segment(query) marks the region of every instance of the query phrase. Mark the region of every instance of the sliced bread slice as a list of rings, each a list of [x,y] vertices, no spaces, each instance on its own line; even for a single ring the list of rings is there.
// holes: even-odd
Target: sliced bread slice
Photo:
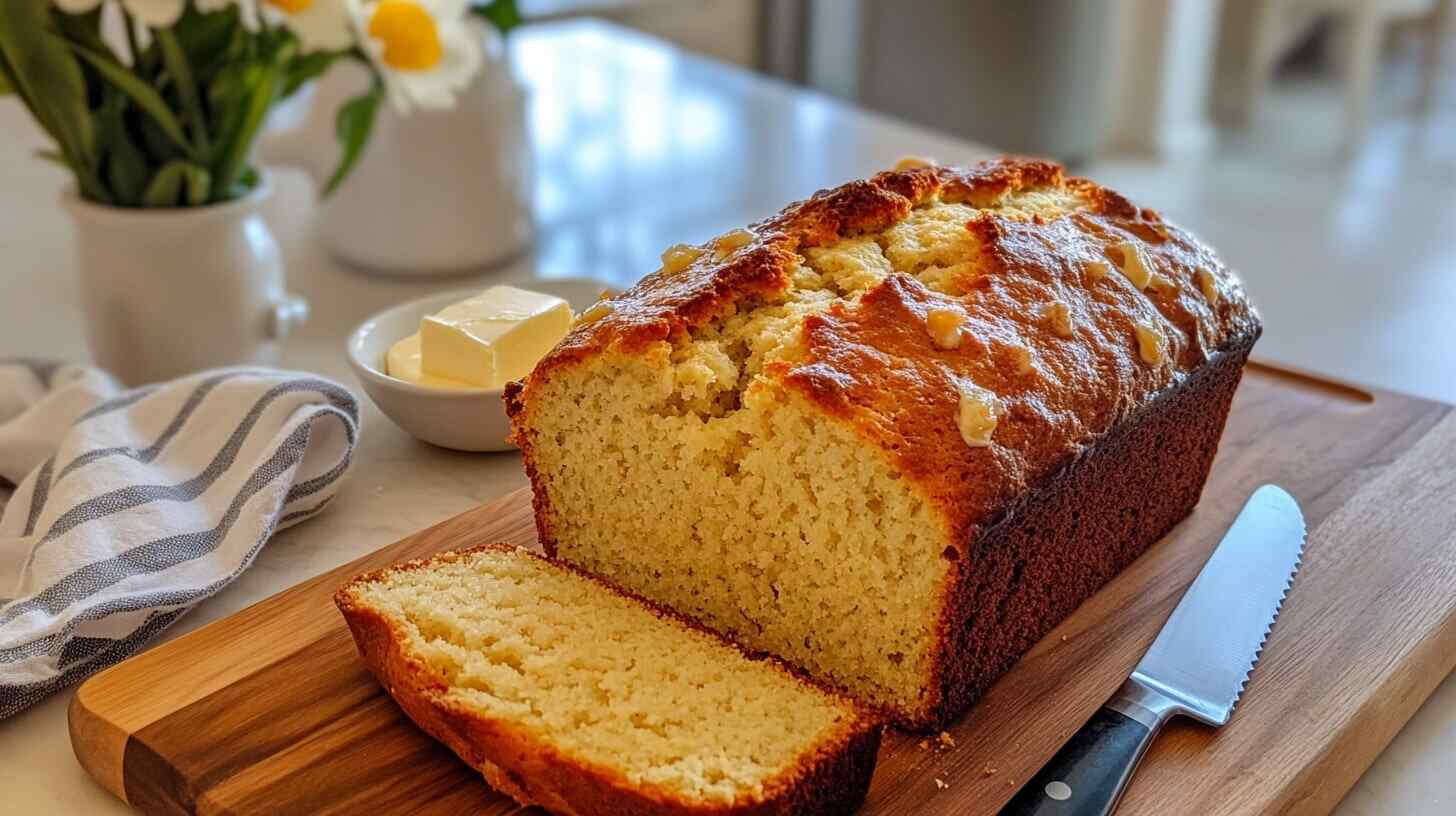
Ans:
[[[334,596],[370,669],[411,719],[482,773],[492,786],[518,801],[572,816],[635,814],[844,814],[860,805],[868,787],[882,730],[878,718],[855,702],[806,682],[772,659],[755,658],[690,622],[566,565],[508,545],[491,545],[416,561],[360,576]]]

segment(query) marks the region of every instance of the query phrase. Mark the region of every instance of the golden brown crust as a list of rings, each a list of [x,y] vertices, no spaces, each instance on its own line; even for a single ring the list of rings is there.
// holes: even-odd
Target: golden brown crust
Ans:
[[[985,205],[1012,191],[1058,183],[1063,179],[1061,167],[1052,162],[1008,157],[968,168],[932,167],[882,173],[869,180],[853,181],[832,190],[825,190],[752,227],[754,240],[723,259],[710,250],[677,273],[649,275],[628,291],[610,300],[612,311],[600,319],[576,327],[537,367],[536,372],[543,376],[551,370],[609,348],[627,352],[676,337],[719,316],[733,305],[757,296],[781,292],[789,287],[789,273],[805,248],[829,244],[846,235],[881,230],[903,219],[915,205],[938,193],[944,201]]]
[[[1063,189],[1082,196],[1087,208],[1056,219],[1014,217],[988,209],[965,225],[980,243],[979,276],[958,296],[933,291],[909,274],[893,274],[853,304],[841,303],[804,321],[805,359],[769,365],[764,373],[850,425],[930,495],[961,542],[974,535],[977,524],[1046,476],[1140,405],[1202,364],[1213,352],[1256,337],[1260,324],[1239,283],[1211,251],[1186,232],[1087,179],[1065,178],[1061,166],[1044,160],[1006,157],[965,168],[928,167],[888,172],[820,193],[751,228],[755,240],[720,261],[711,250],[676,273],[658,272],[612,300],[609,314],[573,330],[521,385],[507,389],[507,406],[530,469],[530,442],[521,431],[530,391],[554,371],[608,349],[623,353],[682,336],[740,303],[785,290],[802,251],[860,233],[883,231],[931,199],[988,208],[1014,192]],[[991,446],[974,449],[958,442],[956,383],[968,380],[1001,396],[1007,410]],[[950,352],[936,347],[923,329],[929,308],[947,308],[965,315],[968,341]],[[1134,239],[1162,278],[1141,291],[1120,272],[1119,242]],[[1162,330],[1169,341],[1169,360],[1158,365],[1140,361],[1134,325],[1141,320]],[[1069,307],[1074,336],[1059,337],[1038,314],[1048,302]],[[1217,276],[1221,297],[1212,305],[1199,288],[1199,269]],[[1031,351],[1034,371],[1021,374],[1011,360],[1020,348]],[[1098,260],[1108,263],[1111,273],[1092,282],[1085,265]]]
[[[729,641],[723,641],[751,659],[767,661],[797,682],[839,698],[855,712],[839,733],[826,740],[797,765],[769,781],[761,798],[730,803],[707,803],[685,800],[666,789],[635,784],[615,770],[570,756],[516,723],[484,716],[447,698],[448,684],[427,665],[404,652],[405,637],[389,619],[356,600],[351,590],[360,584],[382,580],[394,571],[426,568],[440,560],[456,559],[481,550],[513,551],[534,557],[590,579],[607,590],[640,603],[660,617],[723,639],[687,619],[569,565],[505,544],[492,544],[416,560],[360,575],[333,596],[350,628],[362,658],[385,689],[416,724],[478,770],[493,787],[524,805],[538,805],[563,816],[729,816],[848,813],[862,801],[871,777],[882,730],[879,716],[848,698],[820,688],[781,661],[750,653]]]

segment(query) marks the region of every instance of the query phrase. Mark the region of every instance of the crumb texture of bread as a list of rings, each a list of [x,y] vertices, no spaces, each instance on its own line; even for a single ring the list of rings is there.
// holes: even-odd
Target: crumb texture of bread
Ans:
[[[547,550],[893,712],[901,724],[922,729],[942,724],[995,677],[963,672],[965,634],[1004,613],[1005,597],[979,596],[981,607],[967,608],[968,591],[988,583],[978,542],[1039,492],[1078,481],[1056,478],[1170,392],[1197,386],[1194,374],[1227,357],[1238,371],[1261,327],[1237,277],[1190,234],[1088,180],[1067,177],[1051,162],[1007,157],[968,168],[922,167],[889,172],[818,194],[747,230],[752,235],[665,266],[604,306],[598,319],[578,326],[506,399],[535,493],[538,527]],[[1232,391],[1211,393],[1190,434],[1218,439]],[[1120,497],[1113,482],[1088,515],[1136,513],[1137,496]],[[1208,461],[1193,456],[1176,475],[1201,487]],[[1153,541],[1141,527],[1137,542],[1106,542],[1118,552],[1140,551]],[[1023,649],[1037,628],[1021,624],[1017,638],[993,639]],[[1004,672],[1006,655],[982,655],[974,661]],[[1079,584],[1077,602],[1101,585],[1090,580]]]
[[[383,681],[421,725],[450,744],[504,792],[558,812],[809,813],[821,811],[785,803],[812,799],[796,788],[828,766],[856,767],[864,778],[835,780],[862,797],[874,756],[863,757],[866,738],[879,730],[865,711],[847,699],[812,686],[770,660],[752,659],[721,639],[574,570],[520,550],[496,546],[443,556],[364,577],[345,587],[337,596],[363,651]],[[520,759],[531,754],[555,756],[554,772]],[[388,631],[383,652],[368,634],[370,622]],[[845,803],[842,791],[825,800]]]

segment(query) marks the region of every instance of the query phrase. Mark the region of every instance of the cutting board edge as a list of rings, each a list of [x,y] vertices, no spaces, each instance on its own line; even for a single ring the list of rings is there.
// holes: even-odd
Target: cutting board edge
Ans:
[[[125,802],[129,802],[125,788],[125,752],[132,734],[101,714],[99,708],[88,705],[89,693],[87,680],[79,687],[69,703],[67,713],[68,730],[73,753],[81,767],[101,786]]]
[[[1324,749],[1314,761],[1306,764],[1286,785],[1286,792],[1309,792],[1286,802],[1284,812],[1291,814],[1317,814],[1330,812],[1353,788],[1446,678],[1456,671],[1456,600],[1447,604],[1444,616],[1428,630],[1428,636],[1417,642],[1385,674],[1376,694],[1370,695],[1338,732],[1330,735]],[[1439,402],[1447,409],[1413,447],[1405,451],[1361,493],[1387,498],[1408,492],[1398,479],[1420,469],[1415,463],[1425,454],[1438,466],[1444,452],[1456,449],[1456,409]],[[1338,787],[1327,785],[1327,779],[1339,777],[1326,769],[1337,762],[1341,753],[1350,754],[1353,745],[1360,748],[1358,773],[1349,775],[1349,783]],[[1327,525],[1339,530],[1339,520],[1327,517],[1311,535],[1322,534]],[[1353,501],[1340,509],[1347,511]]]
[[[1427,641],[1428,660],[1414,661],[1419,663],[1433,662],[1435,667],[1427,671],[1409,671],[1397,673],[1402,678],[1409,678],[1409,682],[1381,686],[1381,697],[1405,702],[1396,717],[1382,717],[1378,705],[1372,704],[1361,707],[1341,734],[1367,735],[1358,741],[1364,745],[1359,761],[1359,772],[1350,776],[1348,784],[1337,787],[1328,785],[1326,780],[1340,776],[1329,772],[1328,767],[1337,762],[1342,740],[1331,737],[1331,748],[1324,752],[1316,762],[1311,762],[1285,786],[1286,796],[1294,792],[1311,791],[1287,802],[1284,812],[1288,816],[1316,816],[1329,813],[1348,795],[1446,678],[1456,670],[1456,614],[1442,627],[1441,636]],[[1442,660],[1442,649],[1451,656]],[[1440,648],[1429,645],[1440,642]]]

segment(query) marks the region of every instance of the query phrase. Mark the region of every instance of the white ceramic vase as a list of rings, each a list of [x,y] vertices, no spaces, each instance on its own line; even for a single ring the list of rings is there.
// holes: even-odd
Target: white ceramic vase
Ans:
[[[249,195],[233,202],[194,208],[158,209],[117,208],[84,201],[73,190],[63,194],[63,203],[76,223],[82,294],[89,344],[96,363],[129,385],[154,382],[217,366],[276,362],[279,341],[308,317],[308,305],[302,298],[285,292],[284,267],[278,246],[259,210],[272,192],[266,175]]]
[[[453,109],[398,112],[387,100],[380,106],[371,136],[354,169],[337,190],[321,201],[316,230],[330,254],[352,266],[377,274],[415,277],[456,275],[494,266],[520,254],[533,238],[533,162],[526,136],[526,96],[496,44],[488,52],[481,73],[461,92]],[[358,66],[340,63],[275,118],[275,127],[260,141],[260,154],[270,165],[292,165],[307,170],[321,190],[340,156],[333,122],[340,106],[367,87],[368,78]]]

